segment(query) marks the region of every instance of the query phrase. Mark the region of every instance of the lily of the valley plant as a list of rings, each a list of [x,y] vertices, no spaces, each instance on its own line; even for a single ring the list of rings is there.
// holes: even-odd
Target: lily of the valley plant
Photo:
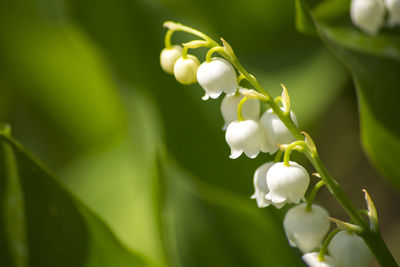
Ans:
[[[229,44],[221,38],[222,43],[220,44],[201,32],[178,23],[168,21],[163,24],[168,30],[165,37],[165,47],[160,54],[160,62],[163,70],[174,75],[177,81],[185,85],[198,82],[205,91],[203,100],[215,99],[225,93],[221,106],[222,115],[225,121],[225,138],[231,150],[230,158],[235,159],[243,154],[250,158],[255,158],[260,153],[277,154],[274,161],[264,163],[255,171],[254,178],[255,193],[250,197],[256,200],[258,207],[272,206],[280,208],[287,204],[296,204],[286,214],[283,224],[290,245],[298,248],[304,253],[303,260],[310,266],[368,266],[373,254],[381,266],[398,266],[383,240],[379,230],[377,212],[368,192],[364,190],[367,206],[366,210],[357,210],[345,195],[336,181],[331,177],[320,159],[315,145],[311,137],[305,132],[299,129],[296,117],[291,109],[288,91],[283,84],[282,95],[274,98],[259,84],[254,76],[248,73],[238,60]],[[313,203],[318,190],[324,185],[349,215],[350,223],[331,218],[325,208]],[[310,184],[310,176],[304,167],[290,160],[292,150],[300,151],[306,156],[316,170],[315,177],[320,180],[310,189],[306,200],[305,196]],[[172,45],[171,40],[173,32],[182,31],[197,37],[194,40],[180,45]],[[209,48],[203,63],[193,55],[189,54],[189,49],[201,48]],[[267,104],[270,108],[260,115],[260,103]],[[240,85],[245,79],[254,88],[244,88]],[[336,226],[329,234],[332,221]],[[284,152],[284,156],[281,162],[281,156]]]

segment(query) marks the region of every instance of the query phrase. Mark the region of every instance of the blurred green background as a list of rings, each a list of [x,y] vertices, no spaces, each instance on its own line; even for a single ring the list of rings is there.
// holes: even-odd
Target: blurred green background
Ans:
[[[255,169],[271,157],[263,154],[254,161],[244,157],[231,161],[222,129],[223,121],[219,110],[220,100],[201,101],[203,92],[199,85],[183,86],[159,67],[159,54],[162,49],[165,30],[161,27],[164,20],[178,21],[203,31],[216,39],[223,37],[232,45],[241,62],[273,96],[280,94],[280,82],[287,86],[300,126],[312,135],[328,168],[358,207],[365,208],[361,188],[366,188],[374,199],[381,217],[382,231],[395,255],[400,256],[400,212],[394,203],[400,203],[396,177],[386,181],[369,163],[360,146],[357,99],[350,75],[344,66],[322,43],[318,37],[298,33],[295,27],[295,3],[291,1],[249,1],[113,0],[0,0],[0,121],[12,124],[12,136],[44,163],[60,180],[42,170],[17,144],[11,143],[21,183],[12,188],[12,182],[4,182],[3,199],[8,195],[23,197],[17,206],[23,214],[15,215],[16,220],[6,219],[0,237],[0,248],[4,248],[2,263],[12,266],[303,266],[299,252],[289,247],[282,228],[282,220],[285,211],[272,208],[258,209],[250,197],[253,192],[252,176]],[[333,217],[348,219],[326,190],[322,190],[316,201],[327,207]],[[189,40],[189,36],[177,32],[172,40],[177,43]],[[294,154],[295,159],[309,167],[300,155]],[[204,58],[204,50],[196,55]]]

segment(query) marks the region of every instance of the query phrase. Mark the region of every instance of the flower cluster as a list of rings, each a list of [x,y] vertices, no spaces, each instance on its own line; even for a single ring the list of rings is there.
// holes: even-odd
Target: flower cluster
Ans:
[[[384,26],[386,13],[388,14],[386,24],[390,27],[400,26],[400,0],[352,0],[350,8],[350,13],[353,24],[355,25],[365,32],[371,35],[376,35],[380,29],[380,28]]]
[[[293,126],[298,131],[297,119],[290,107],[289,95],[286,88],[282,85],[283,90],[282,95],[272,100],[268,94],[262,94],[253,89],[247,89],[240,86],[240,82],[245,79],[251,83],[255,78],[235,65],[235,56],[230,46],[223,40],[224,46],[217,46],[207,39],[203,41],[196,40],[179,46],[172,46],[169,39],[172,33],[179,24],[168,24],[170,29],[166,37],[166,48],[162,50],[160,57],[161,67],[168,73],[173,74],[178,82],[185,85],[198,82],[205,92],[202,100],[216,99],[225,93],[221,105],[221,111],[224,121],[225,139],[231,150],[230,158],[235,159],[244,154],[250,158],[255,158],[262,152],[272,154],[278,152],[274,161],[266,162],[257,169],[254,174],[254,185],[255,191],[251,198],[256,200],[258,208],[266,207],[271,205],[280,209],[286,204],[297,204],[286,213],[283,223],[284,229],[290,245],[299,248],[304,254],[303,259],[309,266],[367,266],[371,258],[371,254],[368,248],[360,237],[354,234],[351,227],[345,231],[333,230],[325,239],[330,227],[329,214],[324,208],[312,203],[319,188],[326,183],[321,179],[310,192],[306,203],[299,203],[305,200],[305,195],[310,183],[310,177],[306,169],[297,163],[290,160],[291,151],[296,150],[315,157],[316,149],[311,137],[307,134],[294,136]],[[202,64],[195,56],[188,54],[188,48],[211,47],[206,56],[206,60]],[[265,102],[271,106],[260,117],[260,101]],[[212,57],[213,52],[219,52],[223,57]],[[284,158],[281,163],[282,152],[284,152]]]

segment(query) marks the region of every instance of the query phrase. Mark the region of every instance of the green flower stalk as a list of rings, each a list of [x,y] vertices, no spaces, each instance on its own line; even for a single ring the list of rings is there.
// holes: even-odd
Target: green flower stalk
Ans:
[[[302,218],[303,227],[298,227],[292,223],[291,217],[287,217],[287,227],[290,231],[290,242],[294,242],[301,247],[304,252],[309,252],[302,257],[309,266],[334,266],[332,262],[338,259],[337,250],[331,249],[333,255],[326,255],[328,245],[334,236],[340,230],[334,230],[322,243],[322,238],[326,232],[326,225],[322,222],[319,214],[315,214],[313,202],[318,190],[325,185],[348,215],[351,223],[342,222],[333,218],[325,218],[336,223],[339,228],[362,238],[381,266],[389,267],[398,266],[382,238],[379,229],[377,212],[371,199],[365,190],[368,209],[362,214],[357,210],[344,193],[339,185],[330,175],[319,157],[316,146],[311,137],[298,127],[297,120],[290,107],[290,100],[287,88],[282,85],[283,90],[282,95],[274,99],[260,84],[255,77],[246,71],[237,58],[232,48],[225,40],[221,38],[221,44],[215,41],[203,33],[190,27],[174,22],[168,21],[163,24],[168,29],[165,39],[166,47],[161,54],[161,64],[166,72],[171,69],[171,61],[176,60],[173,73],[179,82],[183,84],[189,84],[198,81],[206,93],[204,100],[211,98],[217,98],[223,93],[235,103],[237,111],[236,115],[230,104],[221,108],[226,124],[226,140],[231,149],[231,159],[237,158],[243,153],[252,159],[261,152],[273,154],[278,151],[276,161],[280,160],[282,152],[285,152],[284,162],[268,163],[261,166],[256,172],[254,178],[255,194],[251,197],[256,199],[259,208],[273,205],[279,208],[288,203],[299,203],[304,198],[304,194],[308,187],[309,178],[306,170],[295,162],[290,161],[290,152],[296,150],[304,154],[311,163],[316,171],[315,175],[320,179],[316,186],[311,190],[306,203],[291,210],[302,211],[291,216]],[[183,44],[182,55],[179,59],[174,55],[169,57],[165,56],[168,60],[163,66],[163,53],[171,52],[174,47],[171,43],[171,37],[175,31],[181,31],[195,36],[196,40]],[[205,61],[199,67],[195,64],[181,64],[192,57],[188,53],[188,49],[195,49],[201,47],[209,48]],[[270,108],[258,119],[259,112],[253,112],[256,116],[249,116],[245,111],[246,103],[255,100],[267,104]],[[322,225],[320,233],[315,233],[306,223],[310,219],[315,224]],[[240,88],[239,83],[246,79],[254,89],[248,89]],[[322,246],[320,253],[308,251],[313,248]],[[316,241],[309,245],[304,240],[308,238]],[[363,262],[367,265],[370,259],[363,258]],[[362,216],[365,212],[368,217],[369,222]],[[351,252],[353,248],[349,246],[344,248]],[[353,243],[345,241],[343,246]],[[221,57],[214,57],[217,53]]]

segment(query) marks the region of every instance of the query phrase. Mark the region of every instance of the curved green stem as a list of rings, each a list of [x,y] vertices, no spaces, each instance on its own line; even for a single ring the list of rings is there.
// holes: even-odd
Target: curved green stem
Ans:
[[[323,261],[329,244],[335,235],[341,231],[339,228],[337,228],[332,231],[331,231],[324,241],[319,253],[318,259],[320,260],[318,261]]]
[[[171,41],[172,35],[173,34],[175,30],[169,29],[171,30],[168,30],[165,36],[165,46],[167,49],[171,49],[172,47]]]
[[[219,44],[205,34],[193,28],[177,23],[170,21],[168,21],[164,23],[164,26],[170,29],[171,30],[177,30],[186,32],[192,34],[201,38],[207,41],[213,46],[219,46]]]
[[[312,209],[312,205],[316,195],[320,188],[324,185],[324,181],[321,180],[316,184],[310,193],[308,198],[307,200],[306,211],[311,211]]]
[[[220,46],[216,46],[210,49],[209,50],[206,55],[206,62],[210,62],[212,59],[212,54],[216,52],[218,52],[223,55],[225,55],[225,57],[229,57],[226,52],[224,47]]]
[[[237,78],[237,84],[239,85],[242,80],[246,79],[246,77],[242,74],[240,74]]]
[[[184,46],[182,50],[182,57],[183,59],[187,59],[189,57],[187,56],[189,47],[185,46]]]
[[[290,155],[292,151],[293,150],[295,149],[299,151],[303,151],[305,149],[306,145],[304,141],[299,140],[292,143],[287,147],[284,156],[284,166],[290,166],[289,162],[290,160]],[[297,148],[300,147],[301,149]]]
[[[247,97],[243,97],[240,101],[237,108],[237,114],[238,120],[239,122],[244,120],[243,114],[242,113],[242,109],[244,104],[248,99]]]
[[[281,96],[277,96],[274,101],[275,101],[275,103],[279,105],[279,103],[282,103],[283,105],[282,98]]]

